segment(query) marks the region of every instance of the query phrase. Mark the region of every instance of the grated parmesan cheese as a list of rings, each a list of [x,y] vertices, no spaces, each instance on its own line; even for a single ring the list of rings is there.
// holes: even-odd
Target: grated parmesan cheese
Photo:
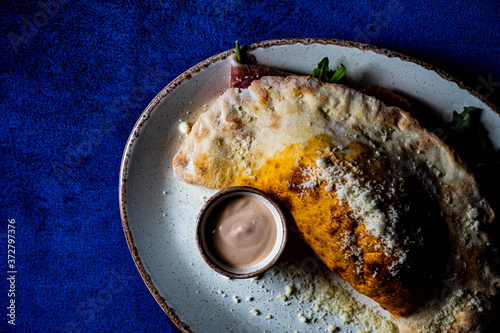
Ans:
[[[382,201],[380,197],[375,194],[373,190],[368,186],[363,186],[359,180],[352,174],[347,174],[344,178],[346,182],[336,186],[336,193],[339,199],[348,203],[358,217],[365,221],[366,228],[376,237],[381,237],[384,233],[387,226],[387,219],[385,215],[378,207],[379,203]]]
[[[285,293],[286,297],[288,297],[289,298],[293,292],[293,285],[287,285],[285,288]]]
[[[325,191],[334,192],[341,204],[349,206],[355,218],[364,224],[368,232],[384,241],[387,249],[382,249],[389,257],[397,244],[396,237],[395,226],[399,221],[399,215],[391,202],[394,195],[394,189],[391,187],[384,187],[380,184],[366,179],[362,176],[362,171],[358,168],[349,162],[337,163],[328,163],[327,161],[341,162],[332,154],[316,158],[316,167],[312,166],[301,167],[301,171],[305,181],[298,185],[298,188],[306,190],[315,188],[324,183]],[[387,207],[384,211],[379,207]]]
[[[191,130],[191,124],[187,123],[188,122],[181,121],[178,127],[181,132],[185,134],[189,134]]]
[[[470,219],[474,219],[478,217],[479,215],[479,213],[477,209],[476,208],[472,208],[470,209],[469,209],[467,213],[467,217]]]
[[[304,314],[300,313],[299,312],[298,317],[299,321],[303,323],[309,322],[310,318],[306,317]]]
[[[256,316],[260,314],[260,311],[254,308],[250,309],[250,314],[251,314]]]
[[[326,161],[325,157],[321,156],[316,158],[316,163],[318,167],[323,168],[327,166],[327,159]]]

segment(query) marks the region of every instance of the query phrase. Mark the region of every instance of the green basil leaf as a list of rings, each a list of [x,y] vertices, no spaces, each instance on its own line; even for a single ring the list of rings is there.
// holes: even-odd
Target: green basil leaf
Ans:
[[[323,81],[331,83],[335,83],[339,81],[346,73],[346,69],[344,65],[342,65],[334,71],[329,69],[329,61],[328,57],[324,57],[318,64],[318,67],[312,71],[312,77],[317,78]]]

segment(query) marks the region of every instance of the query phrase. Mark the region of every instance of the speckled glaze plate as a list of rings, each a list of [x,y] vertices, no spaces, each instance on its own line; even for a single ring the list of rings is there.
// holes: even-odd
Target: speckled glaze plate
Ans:
[[[180,120],[193,123],[218,95],[228,87],[230,63],[229,58],[235,53],[233,49],[214,56],[189,69],[164,88],[147,107],[134,127],[125,148],[120,175],[120,205],[123,227],[130,251],[141,275],[157,302],[183,332],[302,332],[311,331],[326,332],[337,327],[341,332],[374,331],[391,331],[389,322],[384,330],[363,322],[362,313],[373,313],[383,322],[388,315],[367,298],[354,292],[348,285],[325,270],[317,258],[298,239],[290,239],[285,254],[276,266],[257,280],[249,279],[238,280],[225,278],[210,269],[199,254],[195,240],[195,227],[197,214],[204,203],[215,191],[183,183],[174,178],[171,165],[173,158],[184,138],[178,127]],[[346,83],[355,86],[380,85],[400,93],[445,119],[450,119],[453,110],[461,111],[464,106],[474,106],[482,109],[481,120],[489,132],[495,147],[500,147],[500,118],[497,110],[481,96],[445,73],[421,62],[397,53],[360,43],[329,39],[296,38],[267,41],[246,45],[244,51],[254,54],[259,64],[275,67],[299,74],[309,74],[323,57],[328,56],[333,66],[343,63],[347,69]],[[337,300],[347,297],[362,307],[353,310]],[[326,293],[330,293],[328,310],[322,310],[325,301],[317,298]],[[331,281],[332,289],[325,289],[324,280]]]

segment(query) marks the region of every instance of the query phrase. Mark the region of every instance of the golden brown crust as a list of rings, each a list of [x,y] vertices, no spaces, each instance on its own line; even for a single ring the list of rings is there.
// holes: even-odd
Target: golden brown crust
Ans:
[[[310,174],[316,167],[316,159],[321,158],[327,161],[330,168],[345,168],[347,172],[356,175],[378,187],[373,191],[386,196],[392,187],[401,182],[388,179],[386,172],[385,158],[374,156],[371,148],[357,141],[351,142],[343,151],[327,152],[332,142],[330,137],[322,135],[313,138],[304,145],[294,144],[277,153],[266,161],[265,165],[248,177],[244,177],[238,180],[238,184],[257,187],[273,195],[276,199],[284,204],[293,217],[290,221],[290,227],[303,238],[331,270],[351,284],[355,289],[378,302],[381,306],[397,316],[406,316],[415,311],[429,295],[431,282],[438,277],[436,273],[444,264],[444,257],[431,252],[440,252],[438,236],[447,236],[441,231],[422,220],[427,218],[432,202],[415,192],[411,196],[409,185],[416,186],[406,181],[405,193],[397,194],[398,202],[387,202],[387,204],[398,209],[404,219],[405,228],[399,232],[400,238],[393,241],[404,243],[390,251],[384,250],[384,241],[372,235],[352,212],[350,207],[339,200],[335,192],[327,189],[328,183],[323,181],[305,188],[300,185],[310,182]],[[426,239],[427,243],[419,242],[418,237]],[[425,261],[425,265],[418,264]]]
[[[494,214],[485,199],[480,195],[476,181],[464,164],[449,147],[424,128],[406,112],[394,107],[387,107],[376,99],[340,85],[326,84],[312,78],[291,76],[286,78],[267,77],[254,82],[247,90],[229,89],[219,98],[211,110],[200,117],[174,160],[174,171],[177,177],[191,183],[213,188],[222,188],[251,180],[258,188],[269,182],[267,190],[277,196],[283,192],[278,181],[268,181],[285,175],[277,172],[259,176],[258,171],[275,164],[274,155],[294,145],[304,148],[313,137],[327,136],[332,148],[344,147],[353,142],[359,142],[382,156],[385,164],[384,174],[389,181],[383,180],[382,190],[373,192],[380,197],[378,204],[386,208],[380,211],[386,215],[392,201],[383,199],[392,185],[404,188],[398,195],[404,197],[417,179],[417,193],[426,193],[442,214],[446,249],[441,267],[447,268],[444,272],[428,271],[420,277],[430,280],[440,292],[438,297],[428,300],[404,301],[416,297],[419,285],[418,281],[406,281],[404,276],[416,271],[404,270],[405,264],[426,267],[421,257],[411,254],[400,263],[404,273],[393,275],[390,271],[395,260],[405,256],[386,249],[409,249],[401,245],[404,237],[391,240],[386,234],[383,215],[370,222],[371,215],[345,190],[347,175],[332,180],[325,176],[311,188],[305,188],[310,194],[297,193],[307,200],[318,197],[322,204],[317,209],[328,207],[327,217],[301,218],[299,209],[294,210],[295,203],[289,204],[299,233],[328,265],[357,289],[373,298],[396,315],[411,315],[396,320],[402,332],[460,332],[479,331],[485,323],[491,303],[490,298],[496,294],[500,280],[486,254],[489,243],[488,226],[493,223]],[[346,246],[346,240],[337,239],[343,232],[331,232],[335,229],[349,231],[356,236],[355,249],[360,249],[360,255],[341,258],[334,246]],[[433,223],[440,220],[432,217],[421,236],[434,242],[429,235],[437,228]],[[305,181],[311,183],[314,173],[329,168],[318,164],[317,169],[307,169]],[[333,193],[323,190],[330,180],[336,188]],[[355,182],[362,191],[367,191],[360,175]],[[346,268],[351,257],[358,257],[350,271]],[[363,258],[361,272],[351,270],[359,263],[359,257]],[[323,205],[331,193],[334,199],[330,206]],[[383,250],[371,248],[378,244],[384,244]],[[313,152],[307,152],[306,158],[316,158]],[[303,207],[315,207],[313,201]],[[326,234],[331,234],[329,242],[325,242]],[[284,181],[290,180],[290,174],[286,173]],[[322,157],[330,158],[331,152]],[[374,267],[380,267],[377,275]],[[371,272],[375,278],[367,278]],[[359,162],[351,164],[358,168]],[[387,245],[394,241],[393,247]]]

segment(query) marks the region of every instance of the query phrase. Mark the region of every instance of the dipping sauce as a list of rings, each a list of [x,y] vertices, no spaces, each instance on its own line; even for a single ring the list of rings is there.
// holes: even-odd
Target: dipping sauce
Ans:
[[[277,238],[277,230],[275,218],[266,205],[257,199],[247,196],[237,196],[228,199],[219,204],[210,215],[207,231],[207,241],[213,253],[220,261],[229,266],[238,267],[250,267],[264,260],[271,252],[275,245]]]

